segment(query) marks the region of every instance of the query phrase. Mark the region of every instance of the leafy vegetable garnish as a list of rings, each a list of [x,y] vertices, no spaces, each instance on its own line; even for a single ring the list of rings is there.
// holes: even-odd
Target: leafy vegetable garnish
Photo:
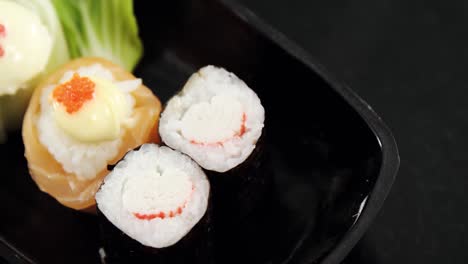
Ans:
[[[129,71],[132,71],[142,56],[143,50],[142,44],[138,34],[138,29],[136,19],[134,15],[132,0],[108,0],[104,1],[88,0],[74,0],[70,1],[58,0],[52,0],[64,29],[71,57],[74,58],[85,56],[96,56],[103,57],[120,65]]]

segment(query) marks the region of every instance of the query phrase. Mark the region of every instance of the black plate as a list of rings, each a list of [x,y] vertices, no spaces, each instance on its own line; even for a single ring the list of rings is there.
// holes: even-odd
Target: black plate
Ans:
[[[283,263],[339,263],[363,234],[382,205],[394,179],[399,163],[399,158],[395,142],[390,132],[382,121],[364,101],[328,74],[311,58],[299,48],[238,4],[227,1],[201,0],[180,0],[176,1],[159,1],[156,9],[150,1],[136,1],[136,10],[146,54],[135,72],[164,102],[182,86],[190,74],[206,64],[219,65],[235,73],[257,92],[266,110],[266,141],[272,161],[276,191],[274,195],[279,202],[274,226],[265,218],[266,232],[250,234],[258,247],[254,250],[246,245],[238,245],[230,256],[218,257],[217,262],[226,264],[233,254],[244,262]],[[0,242],[0,255],[11,263],[99,263],[99,248],[98,229],[95,216],[76,212],[59,205],[54,199],[39,191],[28,174],[20,134],[11,134],[7,144],[1,146],[0,163],[2,178],[0,189]]]

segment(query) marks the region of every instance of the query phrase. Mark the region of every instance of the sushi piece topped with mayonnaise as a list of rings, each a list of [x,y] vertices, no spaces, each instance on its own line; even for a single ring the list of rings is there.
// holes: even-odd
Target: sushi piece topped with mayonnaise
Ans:
[[[148,142],[159,143],[159,137],[157,130],[161,104],[159,100],[141,80],[114,63],[98,57],[85,57],[68,62],[46,77],[34,90],[23,121],[22,131],[26,157],[31,175],[41,190],[48,193],[66,206],[80,210],[90,208],[95,204],[94,195],[108,172],[107,165],[116,163],[131,149]]]
[[[131,110],[125,94],[112,82],[103,78],[92,76],[81,76],[75,72],[72,77],[67,81],[55,87],[51,93],[49,99],[52,105],[52,113],[57,125],[69,135],[79,141],[86,142],[97,142],[116,139],[121,134],[121,124],[127,117],[131,115]],[[136,87],[142,83],[139,79],[137,82],[133,82],[133,86]]]
[[[48,62],[51,52],[53,44],[53,40],[47,28],[41,21],[40,17],[33,11],[19,4],[12,1],[0,1],[0,95],[13,94],[19,89],[27,87],[29,82],[39,75],[45,68]]]

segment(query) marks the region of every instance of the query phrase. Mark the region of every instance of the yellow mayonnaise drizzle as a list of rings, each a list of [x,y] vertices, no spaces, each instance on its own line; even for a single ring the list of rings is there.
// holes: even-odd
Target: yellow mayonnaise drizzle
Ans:
[[[101,78],[93,77],[88,77],[91,81],[95,83],[93,98],[85,102],[78,111],[71,113],[67,112],[66,107],[62,104],[51,98],[52,102],[53,116],[58,126],[70,136],[80,141],[90,143],[117,139],[120,134],[122,121],[128,116],[128,103],[123,92],[114,84],[110,81]]]

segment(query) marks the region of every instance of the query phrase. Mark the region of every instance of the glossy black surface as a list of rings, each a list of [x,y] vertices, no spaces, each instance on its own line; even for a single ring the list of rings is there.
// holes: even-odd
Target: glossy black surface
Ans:
[[[331,263],[340,261],[365,231],[382,204],[391,184],[398,165],[397,152],[391,135],[378,117],[362,101],[327,74],[304,53],[239,6],[229,2],[225,4],[212,0],[198,1],[181,0],[160,2],[158,9],[151,8],[149,2],[137,1],[136,9],[146,54],[135,72],[164,102],[180,88],[192,72],[206,64],[219,65],[235,73],[257,92],[266,110],[266,138],[274,179],[274,190],[272,204],[256,217],[253,226],[247,226],[245,231],[237,236],[249,243],[224,248],[218,242],[216,250],[222,250],[224,254],[218,254],[217,263],[228,263],[237,259],[243,263],[315,263],[321,261]],[[11,252],[11,246],[32,260],[42,263],[98,263],[98,229],[95,217],[66,209],[38,190],[28,175],[19,134],[13,134],[6,145],[1,145],[0,162],[5,177],[0,188],[0,211],[6,212],[0,221],[0,235],[10,246],[1,248],[0,252],[10,261],[17,259]],[[361,213],[365,199],[368,204]]]
[[[103,262],[109,264],[114,264],[137,263],[142,264],[165,263],[181,264],[192,263],[202,263],[211,264],[215,263],[214,237],[213,236],[212,211],[210,206],[205,214],[195,226],[179,241],[175,245],[164,248],[154,248],[145,246],[130,237],[115,226],[102,213],[98,208],[97,214],[100,230],[100,239],[102,242],[104,255]]]
[[[467,1],[411,0],[314,1],[308,0],[241,0],[250,9],[303,47],[338,78],[343,80],[378,112],[393,131],[401,154],[401,166],[391,191],[379,215],[344,263],[349,264],[380,264],[413,263],[438,264],[442,263],[461,264],[468,263],[468,100],[468,10]]]

